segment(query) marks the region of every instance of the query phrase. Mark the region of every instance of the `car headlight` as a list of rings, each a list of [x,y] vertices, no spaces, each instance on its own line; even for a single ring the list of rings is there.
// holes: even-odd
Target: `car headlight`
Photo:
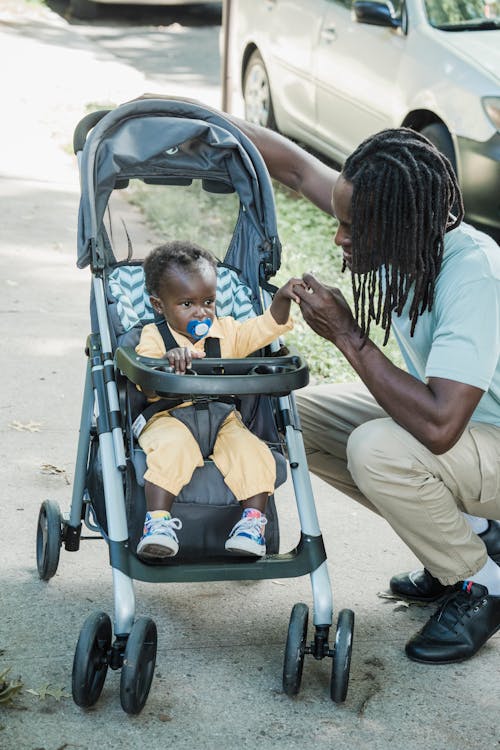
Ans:
[[[484,97],[482,100],[482,104],[486,114],[495,128],[500,132],[500,97]]]

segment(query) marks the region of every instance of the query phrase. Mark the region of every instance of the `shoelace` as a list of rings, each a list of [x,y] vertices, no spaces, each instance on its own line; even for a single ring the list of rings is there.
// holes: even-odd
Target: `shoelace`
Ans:
[[[261,535],[261,528],[267,524],[267,519],[263,516],[257,517],[246,517],[241,519],[232,529],[230,536],[232,536],[241,531],[251,533],[257,536]]]
[[[486,599],[483,597],[479,598],[473,597],[468,593],[464,592],[454,592],[449,594],[441,606],[431,618],[448,626],[452,626],[460,622],[470,609],[475,611],[486,603]]]
[[[148,534],[155,526],[161,527],[153,529],[158,533],[167,535],[171,535],[178,542],[177,536],[175,532],[182,528],[182,521],[177,518],[164,519],[160,518],[151,518],[144,523]]]

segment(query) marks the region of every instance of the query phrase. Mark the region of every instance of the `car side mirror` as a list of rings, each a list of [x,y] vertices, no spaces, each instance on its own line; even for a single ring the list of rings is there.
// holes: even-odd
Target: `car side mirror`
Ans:
[[[374,25],[395,28],[401,27],[401,20],[395,17],[392,3],[388,2],[379,2],[364,0],[356,0],[352,5],[355,16],[357,22]]]

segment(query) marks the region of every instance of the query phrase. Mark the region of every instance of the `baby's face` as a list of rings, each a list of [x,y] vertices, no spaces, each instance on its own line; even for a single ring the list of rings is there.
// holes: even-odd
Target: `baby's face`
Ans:
[[[187,337],[193,342],[198,340],[187,333],[187,325],[191,320],[202,321],[209,319],[211,323],[215,316],[215,305],[217,281],[215,269],[206,261],[201,261],[198,265],[188,272],[176,267],[170,269],[161,282],[158,297],[151,297],[154,308],[164,316],[171,329]]]

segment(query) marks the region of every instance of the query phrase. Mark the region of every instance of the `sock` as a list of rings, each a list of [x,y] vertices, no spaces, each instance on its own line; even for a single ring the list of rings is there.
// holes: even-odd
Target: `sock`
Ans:
[[[257,509],[251,508],[245,508],[243,512],[243,517],[255,517],[259,518],[260,516],[264,515],[262,512]]]
[[[265,525],[266,521],[266,516],[262,512],[257,509],[251,508],[246,508],[243,512],[242,518],[256,518],[262,520],[261,529],[261,533],[263,533],[263,529]]]
[[[489,556],[486,563],[476,574],[469,576],[468,580],[475,582],[487,587],[489,594],[496,596],[500,596],[500,568]]]
[[[463,514],[466,519],[470,525],[474,533],[478,534],[484,533],[489,527],[489,520],[485,518],[474,516],[464,512]]]
[[[170,520],[171,516],[170,512],[166,510],[155,510],[153,511],[147,511],[146,518],[153,519],[165,519]]]

